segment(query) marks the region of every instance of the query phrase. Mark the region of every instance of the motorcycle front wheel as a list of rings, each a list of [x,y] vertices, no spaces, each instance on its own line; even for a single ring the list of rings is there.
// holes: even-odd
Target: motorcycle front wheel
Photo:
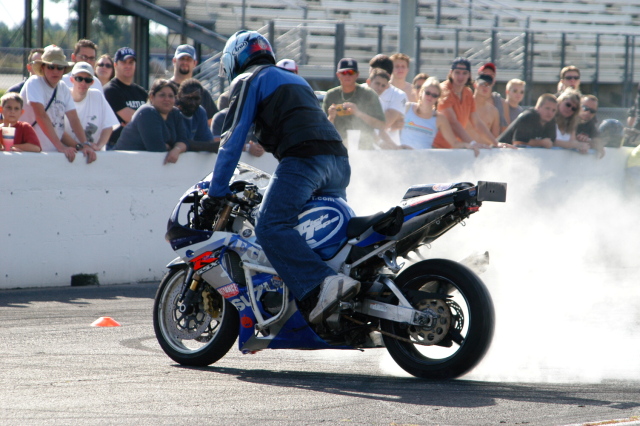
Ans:
[[[453,261],[442,259],[431,259],[414,264],[398,275],[394,281],[415,309],[441,313],[436,327],[422,327],[383,320],[381,326],[382,330],[399,338],[383,335],[385,345],[390,355],[399,366],[412,375],[427,379],[441,380],[455,378],[466,374],[480,362],[489,348],[493,335],[495,317],[493,303],[486,287],[477,275],[465,266]]]
[[[185,313],[180,311],[180,298],[184,288],[188,270],[185,266],[173,268],[165,274],[160,284],[155,297],[153,315],[153,324],[157,340],[164,351],[169,357],[181,365],[194,366],[206,366],[214,363],[227,353],[237,338],[239,326],[239,320],[237,310],[214,289],[205,283],[196,296],[192,309]]]

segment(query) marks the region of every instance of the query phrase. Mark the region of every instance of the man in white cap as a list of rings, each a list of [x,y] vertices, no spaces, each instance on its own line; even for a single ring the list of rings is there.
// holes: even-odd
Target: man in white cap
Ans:
[[[116,115],[120,123],[120,127],[115,129],[110,138],[107,149],[112,149],[120,135],[123,127],[131,121],[133,115],[138,108],[146,103],[148,96],[146,90],[133,82],[136,68],[136,54],[134,50],[128,47],[123,47],[118,50],[114,56],[114,61],[115,77],[108,83],[104,87],[104,95],[112,109]]]
[[[39,139],[43,151],[53,152],[58,151],[64,153],[69,161],[73,162],[78,151],[83,152],[89,164],[96,159],[95,150],[88,144],[82,129],[70,91],[61,80],[63,75],[72,69],[72,64],[68,63],[62,49],[54,44],[46,47],[41,58],[33,64],[34,75],[28,79],[20,93],[24,100],[24,112],[19,120],[31,123]],[[78,134],[78,145],[68,146],[62,142],[65,114],[69,120],[71,128]]]
[[[172,61],[174,66],[173,75],[170,80],[171,81],[176,83],[176,90],[178,90],[181,83],[188,79],[193,78],[193,72],[198,63],[197,58],[196,51],[194,47],[188,44],[184,44],[177,47]],[[205,88],[201,94],[201,105],[206,111],[208,123],[210,126],[213,115],[219,111],[210,94]]]
[[[287,70],[292,72],[296,74],[298,74],[298,67],[295,61],[291,59],[282,59],[276,63],[276,66]]]
[[[101,91],[92,88],[96,81],[93,67],[88,62],[78,62],[74,66],[70,74],[70,80],[72,84],[71,94],[76,107],[77,114],[82,125],[87,142],[91,144],[94,150],[99,150],[104,149],[113,131],[113,127],[119,124],[118,120],[110,106]],[[74,143],[78,143],[79,139],[73,130],[68,119],[65,119],[65,133],[72,139]]]

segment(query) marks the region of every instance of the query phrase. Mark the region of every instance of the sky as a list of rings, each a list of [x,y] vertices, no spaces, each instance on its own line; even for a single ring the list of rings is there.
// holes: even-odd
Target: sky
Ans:
[[[24,18],[24,2],[0,1],[0,22],[7,24],[9,28],[13,28],[17,25],[22,25]],[[63,26],[65,26],[69,16],[69,0],[64,0],[57,4],[54,3],[50,0],[45,0],[44,9],[45,13],[43,14],[53,23],[57,23]],[[32,0],[33,7],[36,8],[37,4],[37,0]]]

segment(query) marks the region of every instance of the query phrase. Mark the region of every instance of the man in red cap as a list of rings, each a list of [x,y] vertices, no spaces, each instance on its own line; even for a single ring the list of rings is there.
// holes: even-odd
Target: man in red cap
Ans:
[[[505,101],[497,91],[492,91],[492,97],[494,106],[497,108],[500,118],[500,130],[501,132],[505,130],[509,123],[505,115],[505,109],[504,107]],[[494,63],[488,62],[478,68],[478,77],[483,75],[491,77],[492,81],[490,84],[491,89],[493,89],[496,83],[497,69]]]

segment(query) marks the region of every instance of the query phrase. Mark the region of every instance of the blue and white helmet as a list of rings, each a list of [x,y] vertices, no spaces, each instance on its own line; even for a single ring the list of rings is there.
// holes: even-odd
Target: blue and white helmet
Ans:
[[[256,59],[263,57],[268,59],[275,64],[275,57],[272,47],[266,38],[256,31],[241,30],[230,37],[225,46],[220,61],[219,76],[228,78],[229,83],[246,68],[252,62]]]

